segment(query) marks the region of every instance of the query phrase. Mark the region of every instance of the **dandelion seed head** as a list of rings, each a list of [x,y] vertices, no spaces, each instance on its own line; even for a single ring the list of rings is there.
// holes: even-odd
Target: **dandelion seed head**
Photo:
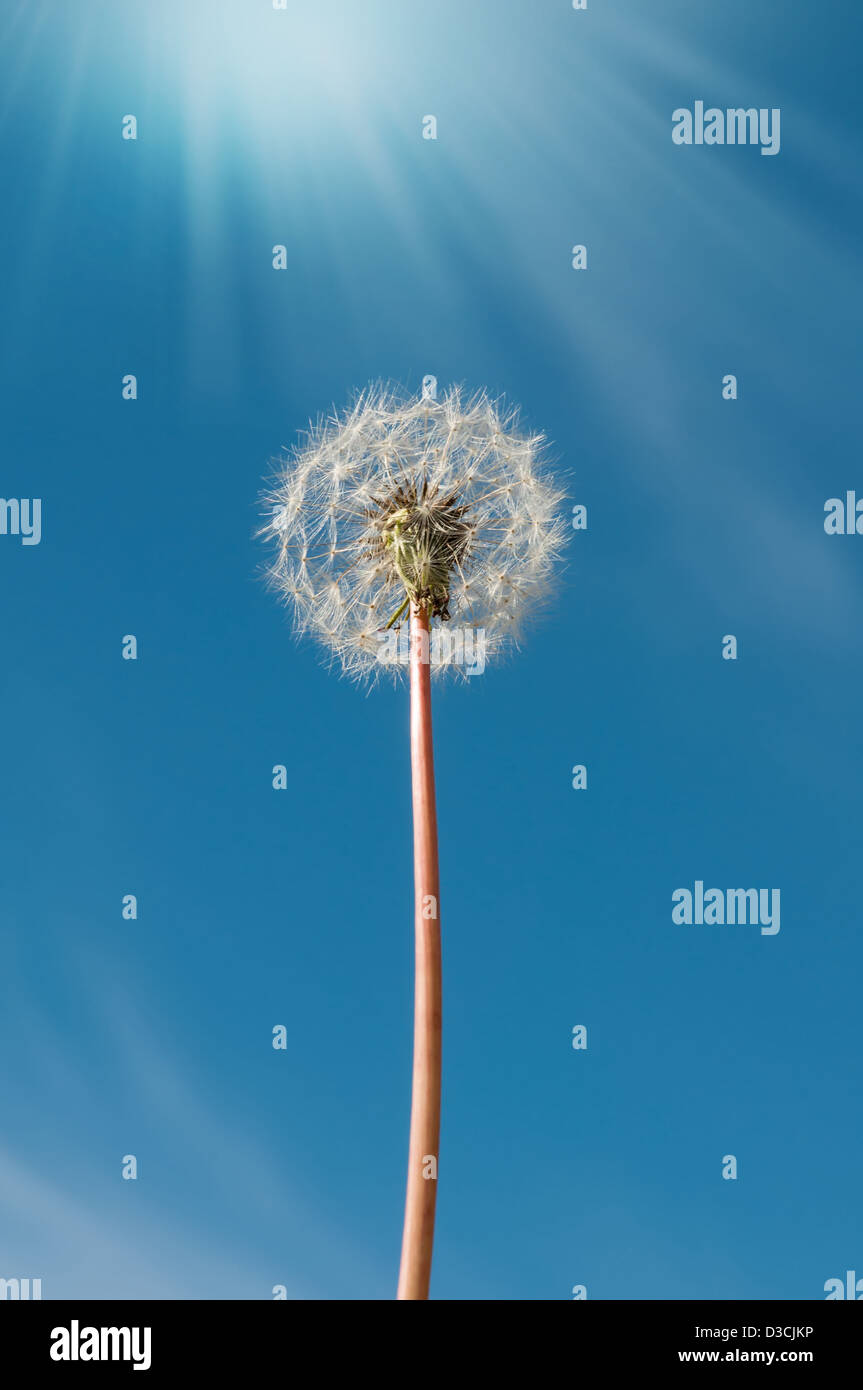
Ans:
[[[480,392],[470,396],[454,387],[436,401],[406,397],[392,388],[378,386],[361,393],[345,412],[319,421],[278,468],[263,501],[269,518],[260,533],[279,542],[268,573],[272,585],[292,609],[297,632],[317,638],[346,674],[372,680],[386,671],[404,675],[404,665],[386,666],[380,662],[381,635],[388,627],[408,624],[399,613],[407,598],[420,604],[428,614],[432,631],[449,624],[484,632],[486,660],[519,642],[525,622],[552,592],[554,573],[569,531],[559,508],[563,497],[544,467],[545,437],[520,433],[517,410]],[[445,641],[431,673],[465,673]]]

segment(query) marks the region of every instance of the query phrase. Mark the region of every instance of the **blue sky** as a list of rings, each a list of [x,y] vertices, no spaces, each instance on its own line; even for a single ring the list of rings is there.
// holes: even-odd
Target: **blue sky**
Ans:
[[[572,501],[588,505],[589,530],[573,536],[556,606],[513,661],[435,696],[445,990],[444,1109],[433,1298],[563,1300],[581,1283],[591,1298],[811,1298],[863,1261],[860,1183],[860,608],[863,538],[824,535],[824,501],[863,485],[859,456],[859,12],[851,5],[607,1],[370,3],[152,0],[146,6],[33,0],[3,8],[0,125],[6,211],[0,225],[3,496],[42,498],[41,544],[2,534],[4,781],[0,1122],[0,1277],[42,1277],[44,1296],[218,1298],[391,1298],[401,1236],[409,1102],[412,974],[409,768],[405,690],[360,691],[329,673],[261,584],[257,496],[270,459],[316,415],[378,377],[418,390],[423,374],[507,394],[549,438]],[[671,111],[697,102],[782,109],[782,150],[673,145]],[[708,886],[781,888],[782,930],[674,925],[670,894],[700,879]],[[573,764],[588,765],[588,790],[571,790]],[[572,271],[572,245],[588,246],[588,270]],[[138,400],[120,398],[124,374],[138,376]],[[120,917],[126,893],[138,895],[138,921]],[[738,376],[739,399],[722,400],[724,374]],[[738,1180],[721,1179],[723,1155],[738,1157]],[[139,641],[137,662],[120,659],[126,633]],[[138,140],[120,139],[124,115],[137,116]],[[273,765],[288,767],[288,790],[272,790]],[[569,1045],[577,1023],[589,1028],[585,1053]],[[273,245],[287,246],[288,270],[272,270]],[[420,138],[424,115],[437,116],[438,140]],[[726,633],[738,637],[738,660],[721,659]],[[120,1178],[128,1153],[139,1161],[137,1182]]]

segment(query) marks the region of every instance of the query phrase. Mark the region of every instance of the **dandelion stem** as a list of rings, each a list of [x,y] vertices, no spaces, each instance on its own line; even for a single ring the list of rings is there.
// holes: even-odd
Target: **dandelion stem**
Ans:
[[[429,650],[429,616],[426,608],[411,602],[410,685],[411,711],[410,717],[415,895],[415,997],[412,1096],[405,1218],[397,1299],[402,1300],[424,1300],[428,1298],[432,1259],[437,1183],[441,1090],[441,964],[438,848],[434,777]]]

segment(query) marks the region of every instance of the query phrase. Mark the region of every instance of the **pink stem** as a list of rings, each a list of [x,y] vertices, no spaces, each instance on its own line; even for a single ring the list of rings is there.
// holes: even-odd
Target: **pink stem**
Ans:
[[[441,1080],[441,955],[439,909],[439,877],[431,709],[428,612],[412,602],[410,666],[411,715],[410,719],[415,891],[415,1007],[411,1121],[404,1231],[397,1299],[402,1300],[428,1299],[433,1247],[440,1126]]]

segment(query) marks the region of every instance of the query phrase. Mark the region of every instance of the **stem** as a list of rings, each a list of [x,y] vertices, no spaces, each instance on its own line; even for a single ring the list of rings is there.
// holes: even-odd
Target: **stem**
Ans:
[[[404,601],[390,619],[386,625],[385,630],[389,630],[393,625],[402,615],[410,603],[410,598],[408,595]]]
[[[440,1125],[441,1074],[441,956],[439,910],[439,874],[432,735],[428,612],[412,601],[410,667],[411,714],[410,718],[415,890],[415,1009],[411,1120],[404,1230],[397,1299],[402,1300],[424,1300],[428,1298],[433,1246]]]

